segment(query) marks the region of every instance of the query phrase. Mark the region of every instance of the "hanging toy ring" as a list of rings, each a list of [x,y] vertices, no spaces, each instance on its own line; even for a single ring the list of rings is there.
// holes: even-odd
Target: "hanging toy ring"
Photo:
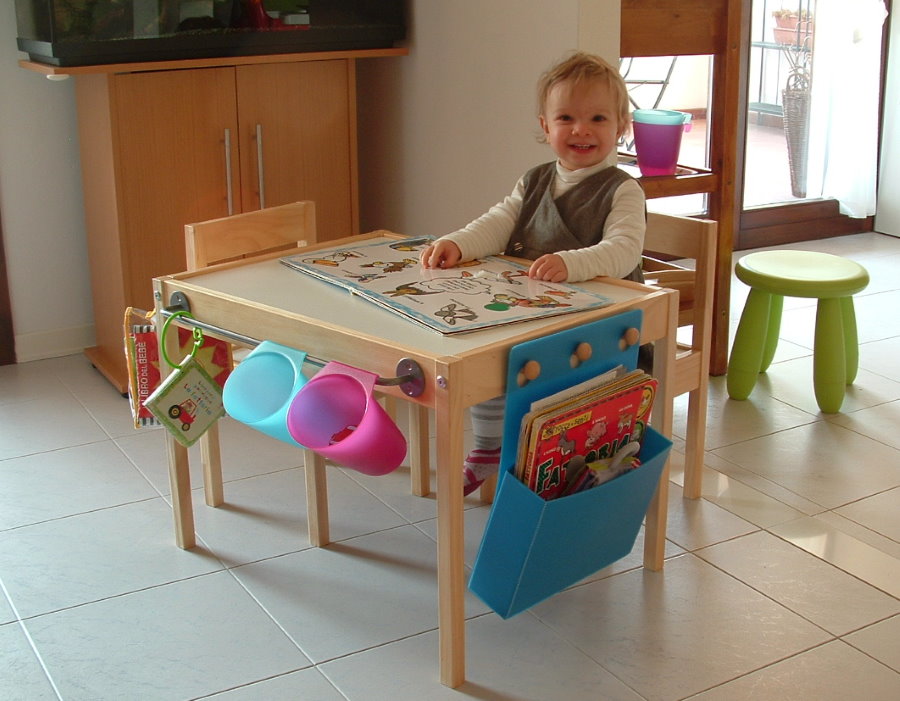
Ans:
[[[179,310],[171,313],[164,322],[161,330],[160,341],[160,347],[162,352],[163,358],[168,365],[174,368],[180,369],[184,361],[180,364],[172,361],[168,354],[165,340],[170,324],[175,318],[179,317],[194,318],[190,312],[183,310]],[[193,358],[196,354],[203,343],[203,334],[201,328],[192,328],[193,344],[188,358]]]

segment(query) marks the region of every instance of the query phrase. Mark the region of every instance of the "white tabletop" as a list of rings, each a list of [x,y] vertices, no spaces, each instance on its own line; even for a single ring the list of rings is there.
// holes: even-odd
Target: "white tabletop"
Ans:
[[[287,267],[275,258],[184,277],[185,282],[213,292],[239,298],[255,304],[302,315],[327,324],[352,329],[357,332],[419,350],[431,356],[453,356],[557,323],[565,316],[555,316],[465,333],[444,335],[382,308],[343,289]],[[640,290],[601,281],[579,282],[578,287],[607,296],[614,302],[624,302],[643,296]]]

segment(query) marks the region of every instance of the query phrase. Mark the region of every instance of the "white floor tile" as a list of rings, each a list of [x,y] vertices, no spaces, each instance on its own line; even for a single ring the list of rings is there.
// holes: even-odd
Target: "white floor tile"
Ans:
[[[892,668],[896,672],[900,673],[900,616],[895,616],[891,618],[869,626],[844,637],[846,642]]]
[[[836,528],[824,520],[814,517],[807,517],[772,528],[771,532],[826,561],[893,596],[900,599],[900,561],[891,557],[880,550]]]
[[[228,481],[304,466],[303,453],[298,447],[279,441],[226,417],[220,421],[220,433],[223,479]],[[168,470],[164,445],[164,429],[156,427],[149,429],[133,429],[129,435],[117,438],[118,445],[162,495],[170,494]],[[189,457],[192,486],[196,488],[203,486],[199,443],[195,443],[189,450]]]
[[[195,526],[198,536],[210,550],[228,566],[243,564],[309,548],[304,469],[292,469],[229,482],[225,486],[225,504],[215,509],[204,504],[202,489],[194,492]],[[338,470],[329,469],[327,477],[331,541],[335,542],[407,524],[397,514]]]
[[[863,499],[836,510],[836,513],[900,543],[900,499],[900,487]]]
[[[180,579],[192,577],[223,568],[220,562],[202,550],[184,551],[174,546],[171,510],[161,497],[0,532],[0,577],[19,615],[24,618],[83,604]]]
[[[891,488],[900,484],[900,465],[896,451],[883,444],[828,422],[819,421],[808,425],[788,429],[763,438],[758,438],[715,450],[716,454],[809,499],[825,508],[835,508]]]
[[[29,643],[24,631],[16,624],[0,625],[0,668],[3,672],[0,676],[0,697],[7,701],[56,701],[58,697],[50,681],[41,666],[40,661]]]
[[[900,613],[900,601],[859,580],[804,550],[798,548],[768,533],[758,532],[700,550],[695,554],[831,633],[838,636],[893,615]],[[842,605],[847,599],[854,602],[852,607]]]
[[[106,441],[11,459],[0,462],[3,484],[0,494],[0,530],[26,525],[156,497],[158,493],[112,442]]]
[[[756,701],[760,699],[778,699],[782,701],[845,701],[850,698],[860,698],[869,701],[894,701],[900,694],[900,675],[840,641],[835,641],[798,655],[694,697],[695,701]]]
[[[76,399],[66,392],[57,397],[20,401],[0,404],[0,460],[56,450],[105,440],[110,438]]]
[[[413,526],[407,526],[247,565],[232,570],[236,577],[297,643],[312,660],[318,663],[433,629],[437,627],[436,550],[434,543]],[[483,613],[486,608],[469,593],[467,600],[468,615]]]
[[[321,669],[350,701],[437,701],[467,698],[526,701],[541,701],[564,698],[568,701],[641,701],[641,697],[599,664],[526,613],[505,622],[492,614],[468,621],[466,625],[467,645],[466,682],[455,690],[439,685],[437,633],[431,632],[324,664]]]
[[[185,699],[308,667],[309,661],[229,573],[221,572],[152,588],[28,620],[26,626],[41,653],[49,673],[65,699]]]
[[[534,613],[561,636],[578,647],[648,700],[682,698],[776,661],[796,651],[825,642],[829,637],[824,631],[723,572],[689,554],[667,561],[664,573],[629,572],[565,592],[534,608]],[[749,640],[765,641],[765,645],[747,645]]]
[[[815,396],[813,377],[813,358],[810,356],[771,365],[767,372],[760,375],[753,393],[764,392],[784,403],[798,408],[811,414],[827,418],[835,414],[821,414]],[[853,383],[846,387],[840,413],[848,413],[900,399],[900,383],[873,373],[864,368],[860,368]]]
[[[310,668],[261,681],[208,697],[217,701],[266,701],[294,701],[306,699],[318,701],[346,701],[346,697],[339,692],[318,669]]]
[[[875,374],[895,382],[900,382],[900,363],[897,359],[900,352],[900,336],[887,339],[861,344],[859,349],[860,361],[860,367],[864,368]]]

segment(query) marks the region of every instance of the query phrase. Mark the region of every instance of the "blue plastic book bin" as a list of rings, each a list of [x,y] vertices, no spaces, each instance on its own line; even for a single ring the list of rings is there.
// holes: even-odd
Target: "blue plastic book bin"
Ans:
[[[518,614],[630,553],[658,483],[672,443],[650,427],[644,432],[640,467],[595,488],[546,502],[516,478],[514,472],[521,420],[535,400],[574,385],[621,365],[631,370],[636,366],[638,345],[620,349],[620,340],[629,328],[640,328],[643,314],[638,310],[515,346],[509,353],[504,441],[501,453],[501,479],[468,587],[504,619]],[[542,368],[537,378],[520,387],[517,380],[520,370],[529,360],[537,360]],[[580,343],[590,343],[592,356],[578,365],[571,359]]]

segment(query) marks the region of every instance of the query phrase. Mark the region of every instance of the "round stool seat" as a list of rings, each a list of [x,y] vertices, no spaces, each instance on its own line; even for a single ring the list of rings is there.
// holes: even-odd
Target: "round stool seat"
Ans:
[[[868,286],[869,276],[865,268],[856,262],[834,255],[819,252],[787,250],[774,250],[751,253],[738,260],[735,267],[735,274],[741,281],[752,287],[774,294],[785,296],[826,299],[851,296]]]

